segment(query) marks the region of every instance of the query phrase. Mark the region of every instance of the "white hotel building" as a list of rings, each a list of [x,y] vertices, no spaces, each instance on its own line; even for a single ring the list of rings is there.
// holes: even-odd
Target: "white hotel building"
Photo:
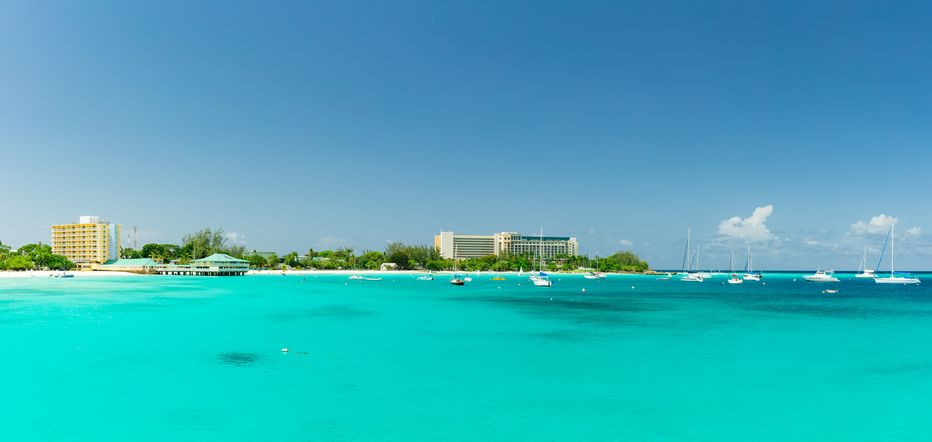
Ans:
[[[513,232],[503,232],[490,235],[472,235],[458,234],[448,231],[441,231],[439,235],[435,236],[435,247],[444,259],[453,259],[455,254],[456,259],[485,257],[483,256],[509,254],[518,255],[531,253],[536,258],[541,251],[545,260],[560,255],[578,256],[579,250],[577,239],[573,237],[529,235],[523,235]]]

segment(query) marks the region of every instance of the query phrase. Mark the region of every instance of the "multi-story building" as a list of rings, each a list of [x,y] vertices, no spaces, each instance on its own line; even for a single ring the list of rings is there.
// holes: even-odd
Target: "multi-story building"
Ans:
[[[457,259],[482,257],[491,255],[514,254],[530,254],[536,257],[541,253],[546,260],[559,255],[578,256],[579,249],[576,237],[522,235],[514,232],[503,232],[490,235],[466,235],[443,231],[439,235],[435,236],[434,245],[443,258],[452,259],[455,255]]]
[[[107,261],[118,259],[120,254],[121,226],[104,221],[96,216],[81,216],[77,223],[56,225],[51,226],[52,236],[52,249],[53,253],[64,256],[76,264],[78,270],[94,270]]]
[[[441,231],[439,235],[435,236],[435,247],[444,259],[452,259],[455,257],[458,259],[484,257],[482,256],[496,255],[494,235],[468,235],[458,234],[448,231]]]
[[[513,232],[503,232],[494,235],[496,254],[501,254],[505,253],[515,255],[519,255],[530,254],[536,257],[541,253],[544,259],[550,259],[559,255],[578,256],[579,250],[577,239],[574,237],[527,235],[523,235]]]

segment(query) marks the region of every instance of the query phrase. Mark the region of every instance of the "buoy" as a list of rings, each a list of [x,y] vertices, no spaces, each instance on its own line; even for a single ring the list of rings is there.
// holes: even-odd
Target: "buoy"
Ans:
[[[289,352],[289,348],[285,347],[280,350],[283,353],[287,353]]]
[[[584,294],[586,292],[586,288],[584,288],[581,290]]]
[[[631,289],[635,289],[635,286],[631,286]]]

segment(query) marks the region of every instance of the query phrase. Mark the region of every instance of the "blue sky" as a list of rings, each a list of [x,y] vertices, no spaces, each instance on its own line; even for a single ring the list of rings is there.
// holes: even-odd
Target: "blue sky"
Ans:
[[[545,1],[407,2],[6,2],[0,5],[0,166],[7,185],[0,197],[0,240],[12,245],[49,239],[49,226],[92,213],[139,230],[139,242],[178,242],[183,234],[206,226],[221,226],[248,249],[286,251],[348,246],[380,250],[388,239],[427,244],[440,228],[466,232],[514,231],[574,235],[594,253],[633,249],[659,268],[680,266],[687,225],[702,242],[710,266],[727,266],[728,251],[752,243],[758,265],[769,268],[855,268],[867,243],[879,249],[883,224],[898,219],[898,262],[911,269],[932,269],[932,207],[927,202],[932,133],[932,5],[920,2],[549,2]]]

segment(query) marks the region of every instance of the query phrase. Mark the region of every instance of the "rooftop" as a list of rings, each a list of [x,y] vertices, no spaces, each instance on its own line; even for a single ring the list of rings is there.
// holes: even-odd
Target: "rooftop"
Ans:
[[[248,263],[248,261],[240,259],[221,253],[216,253],[207,257],[195,260],[193,262],[231,262]]]

